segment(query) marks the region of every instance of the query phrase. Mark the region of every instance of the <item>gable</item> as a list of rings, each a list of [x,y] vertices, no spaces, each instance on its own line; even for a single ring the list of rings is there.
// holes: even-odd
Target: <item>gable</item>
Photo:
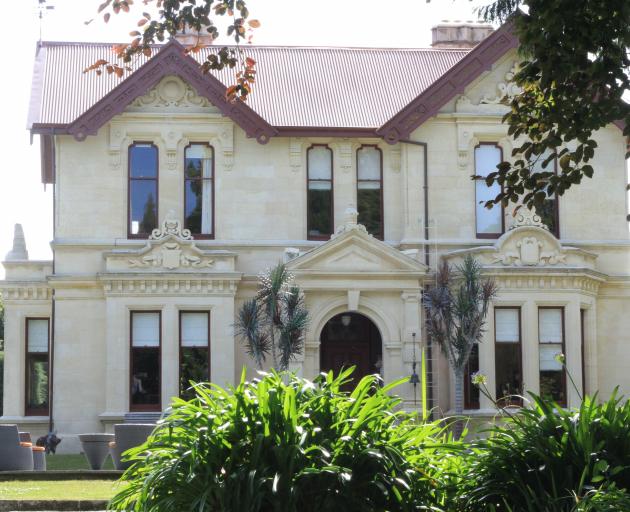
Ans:
[[[495,62],[512,49],[518,47],[518,39],[513,32],[511,23],[506,23],[484,40],[440,78],[382,126],[375,132],[390,144],[394,144],[409,137],[412,132],[426,121],[437,114],[442,107],[458,95],[462,94],[466,87],[486,71],[490,70]]]
[[[331,240],[316,248],[290,261],[287,266],[295,273],[350,274],[390,274],[421,275],[426,273],[426,267],[420,262],[404,254],[381,241],[376,239],[367,233],[364,226],[354,223],[347,223],[338,230]]]
[[[193,87],[201,97],[205,98],[223,114],[231,119],[246,132],[249,137],[255,137],[259,143],[267,143],[270,137],[276,134],[276,130],[244,103],[238,100],[230,103],[226,98],[226,87],[211,74],[203,74],[197,62],[185,52],[184,48],[175,40],[171,40],[153,57],[129,77],[123,81],[85,112],[67,126],[67,132],[77,140],[82,141],[89,135],[96,135],[97,131],[116,115],[121,113],[131,104],[139,98],[144,96],[166,76],[175,75]]]

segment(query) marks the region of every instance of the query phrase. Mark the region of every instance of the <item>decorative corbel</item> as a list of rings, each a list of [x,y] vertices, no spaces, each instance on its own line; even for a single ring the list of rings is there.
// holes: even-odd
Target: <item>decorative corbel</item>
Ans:
[[[117,123],[110,123],[109,130],[109,143],[108,147],[109,161],[110,166],[116,171],[121,166],[121,150],[124,137],[123,131]]]
[[[289,145],[289,157],[291,170],[296,173],[299,172],[302,166],[302,139],[296,138],[291,138]]]
[[[458,166],[461,171],[466,171],[469,166],[469,159],[471,144],[473,141],[473,134],[470,126],[464,125],[458,123],[457,128],[457,139],[458,161]]]
[[[352,167],[352,143],[345,139],[337,144],[339,152],[339,159],[340,167],[342,171],[347,173],[351,171]]]
[[[389,151],[390,161],[390,166],[392,171],[398,173],[401,171],[401,149],[399,144],[390,147]]]
[[[230,172],[233,168],[234,162],[234,133],[233,124],[229,123],[231,124],[225,126],[221,132],[219,137],[221,142],[223,153],[223,167],[226,172]]]

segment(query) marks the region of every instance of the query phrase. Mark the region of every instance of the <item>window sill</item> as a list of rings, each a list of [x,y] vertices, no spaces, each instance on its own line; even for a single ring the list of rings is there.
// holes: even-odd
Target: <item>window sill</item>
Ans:
[[[15,423],[22,424],[28,423],[29,424],[49,424],[49,416],[0,416],[0,424],[11,424]]]

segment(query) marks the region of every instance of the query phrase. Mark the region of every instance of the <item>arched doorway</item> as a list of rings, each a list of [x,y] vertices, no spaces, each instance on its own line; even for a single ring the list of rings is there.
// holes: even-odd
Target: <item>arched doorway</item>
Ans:
[[[333,370],[336,374],[343,368],[356,366],[353,376],[355,382],[366,375],[377,373],[382,374],[382,340],[379,330],[371,320],[362,314],[349,312],[336,315],[326,323],[320,335],[320,367],[321,371]]]

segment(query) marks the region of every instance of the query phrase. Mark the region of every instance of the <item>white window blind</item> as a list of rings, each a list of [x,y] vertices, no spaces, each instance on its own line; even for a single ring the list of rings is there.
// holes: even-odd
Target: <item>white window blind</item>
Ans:
[[[544,309],[539,309],[539,339],[540,343],[549,343],[560,344],[563,342],[562,335],[562,308],[546,308]]]
[[[519,309],[515,308],[511,309],[502,309],[495,309],[496,342],[509,343],[518,343],[520,338],[519,327]]]
[[[562,364],[556,360],[556,356],[562,352],[562,346],[559,344],[546,344],[540,346],[540,371],[562,371]]]
[[[208,324],[209,314],[202,312],[187,312],[181,314],[181,345],[184,347],[208,347]]]
[[[308,178],[312,180],[332,180],[332,164],[331,151],[329,148],[321,146],[316,146],[308,149]]]
[[[381,153],[376,147],[362,147],[357,153],[358,159],[358,180],[381,180]]]
[[[28,319],[28,353],[48,353],[48,319]]]
[[[159,347],[160,341],[160,315],[156,312],[134,312],[131,317],[132,321],[132,343],[133,347]]]
[[[494,205],[490,210],[484,207],[484,203],[490,199],[494,199],[501,190],[500,185],[495,182],[492,186],[488,187],[483,179],[478,179],[476,182],[476,212],[477,234],[498,234],[502,232],[502,209],[500,205]],[[482,144],[475,149],[475,174],[482,177],[485,177],[492,172],[498,171],[496,167],[502,160],[502,153],[500,148],[491,144]]]

